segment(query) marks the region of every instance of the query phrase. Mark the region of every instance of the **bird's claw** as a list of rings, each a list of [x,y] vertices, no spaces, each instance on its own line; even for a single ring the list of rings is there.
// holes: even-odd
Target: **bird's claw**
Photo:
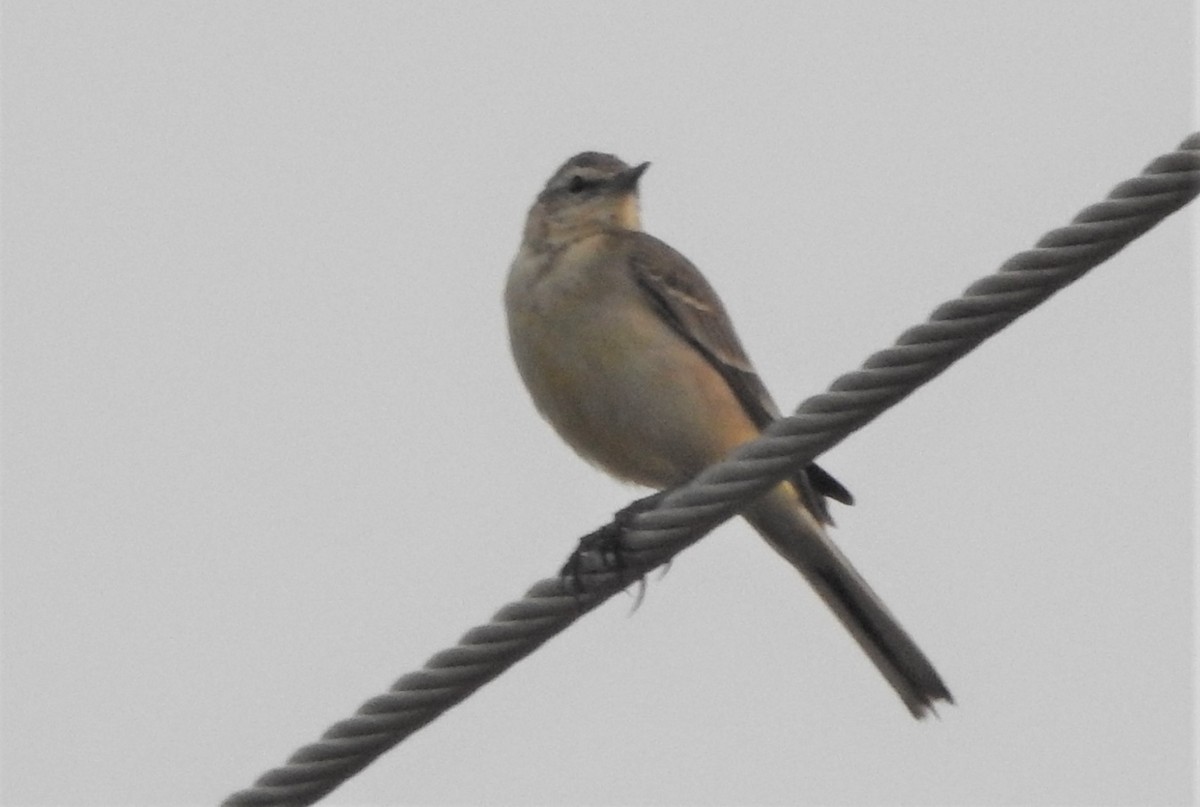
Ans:
[[[629,566],[626,556],[627,548],[624,542],[624,536],[636,515],[654,507],[663,494],[659,493],[636,501],[615,513],[612,521],[581,538],[577,547],[560,570],[560,574],[569,589],[578,595],[585,591],[583,557],[588,554],[597,555],[602,563],[601,572],[616,573],[624,584],[624,574]],[[642,584],[637,598],[637,605],[641,602],[645,589],[644,575],[639,574],[637,580]]]

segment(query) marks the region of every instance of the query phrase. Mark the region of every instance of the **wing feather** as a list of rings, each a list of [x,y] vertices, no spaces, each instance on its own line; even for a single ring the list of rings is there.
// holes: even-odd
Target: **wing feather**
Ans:
[[[645,233],[630,233],[637,238],[628,260],[632,277],[652,305],[675,331],[701,354],[726,381],[752,421],[761,429],[780,416],[779,410],[750,361],[717,294],[696,267],[685,257],[663,242]],[[824,522],[832,524],[825,496],[850,505],[854,497],[835,479],[814,463],[796,473],[792,480],[799,494],[812,513]]]

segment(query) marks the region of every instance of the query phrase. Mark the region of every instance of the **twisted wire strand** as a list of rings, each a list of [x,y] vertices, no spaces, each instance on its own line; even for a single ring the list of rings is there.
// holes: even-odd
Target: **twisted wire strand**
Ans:
[[[354,716],[334,724],[319,740],[296,751],[286,764],[265,773],[252,787],[233,794],[223,803],[228,807],[259,805],[306,805],[314,803],[393,746],[459,702],[625,586],[696,541],[754,497],[838,443],[946,369],[981,342],[1097,265],[1200,194],[1200,132],[1186,138],[1177,150],[1153,160],[1140,176],[1118,184],[1104,201],[1086,208],[1068,226],[1046,233],[1033,248],[1010,258],[994,273],[972,284],[961,297],[937,307],[926,322],[904,332],[893,346],[870,356],[859,370],[840,376],[826,392],[805,400],[793,415],[771,424],[761,436],[621,525],[624,568],[615,570],[599,549],[581,553],[577,588],[559,575],[536,583],[521,600],[503,606],[487,624],[469,630],[456,646],[434,655],[421,670],[402,676],[387,692],[364,703]]]

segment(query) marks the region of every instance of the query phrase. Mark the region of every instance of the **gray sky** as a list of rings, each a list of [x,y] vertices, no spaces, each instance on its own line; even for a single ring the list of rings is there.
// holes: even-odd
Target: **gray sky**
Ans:
[[[788,409],[1167,150],[1194,128],[1195,22],[1188,2],[708,3],[3,3],[3,803],[35,805],[211,803],[242,787],[561,564],[576,539],[642,491],[617,485],[573,456],[536,415],[509,359],[499,297],[529,201],[560,162],[586,148],[654,162],[642,183],[645,226],[692,258],[724,297],[755,364]],[[918,724],[800,578],[740,522],[728,524],[680,557],[635,615],[620,596],[359,774],[327,804],[967,804],[1180,805],[1194,796],[1194,210],[1179,214],[823,458],[860,503],[837,511],[837,540],[937,665],[960,704]]]

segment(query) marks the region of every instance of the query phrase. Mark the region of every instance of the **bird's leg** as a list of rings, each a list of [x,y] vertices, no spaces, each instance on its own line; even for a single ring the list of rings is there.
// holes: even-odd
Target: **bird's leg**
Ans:
[[[627,567],[623,537],[636,515],[654,508],[666,493],[660,492],[635,501],[615,513],[611,522],[582,537],[577,547],[560,570],[560,574],[570,589],[576,592],[583,592],[583,556],[588,553],[599,554],[605,572],[615,572],[622,576]],[[644,579],[640,574],[638,578],[644,588]],[[637,601],[641,602],[641,592]]]

